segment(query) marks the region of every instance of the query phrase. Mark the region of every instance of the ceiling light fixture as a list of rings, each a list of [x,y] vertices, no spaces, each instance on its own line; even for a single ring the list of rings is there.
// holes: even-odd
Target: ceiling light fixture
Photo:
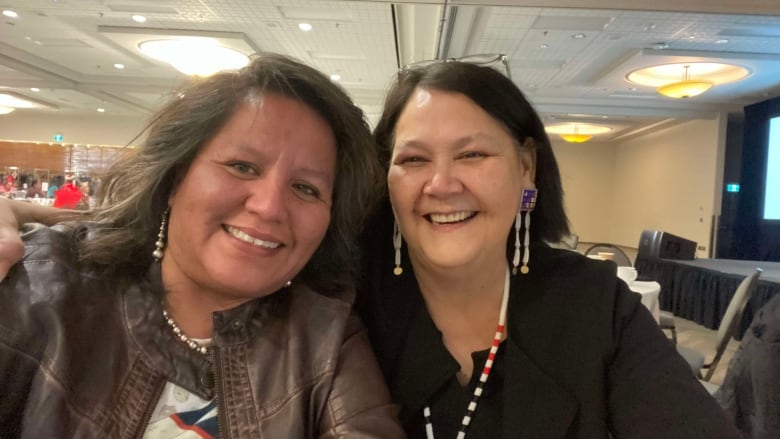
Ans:
[[[567,142],[572,143],[582,143],[586,142],[592,138],[591,135],[575,133],[571,133],[567,134],[561,134],[560,137]]]
[[[606,133],[611,131],[611,128],[607,126],[598,125],[587,123],[562,123],[545,127],[545,129],[548,133],[557,134],[564,140],[571,143],[582,143],[591,139],[593,135]]]
[[[571,143],[582,143],[591,139],[594,135],[607,133],[612,130],[610,127],[588,123],[560,123],[544,127],[547,133],[560,135],[559,136],[564,140]]]
[[[5,16],[11,18],[17,18],[18,16],[18,15],[15,11],[11,10],[3,10],[2,13]]]
[[[682,81],[674,82],[660,86],[655,90],[660,94],[671,98],[682,99],[697,96],[709,90],[713,85],[711,81],[690,79],[689,69],[691,65],[685,65],[683,73]]]
[[[313,27],[310,23],[303,22],[298,24],[298,28],[302,31],[306,32],[311,31]]]
[[[579,133],[578,125],[574,124],[574,133],[564,133],[560,134],[560,137],[567,142],[572,143],[582,143],[586,142],[592,138],[592,135],[588,134]]]
[[[340,81],[341,77],[341,75],[339,74],[331,74],[330,77],[331,80],[334,81]]]
[[[5,106],[0,106],[0,115],[3,115],[8,114],[16,110],[14,109],[16,108]]]
[[[97,108],[96,110],[97,112],[104,113],[106,110],[103,108]]]
[[[571,36],[574,39],[583,39],[587,36],[583,33],[576,33]]]
[[[125,65],[120,63],[116,63],[112,66],[115,68],[120,70],[125,68]]]
[[[35,92],[39,92],[40,90],[40,89],[36,87],[32,87],[31,86],[30,91]]]
[[[196,37],[186,37],[182,38],[153,40],[142,42],[139,46],[139,50],[150,57],[169,64],[179,71],[188,75],[209,76],[219,71],[238,69],[247,65],[249,61],[248,56],[236,50],[219,45],[216,41],[210,38]]]
[[[132,20],[138,23],[144,23],[148,20],[147,19],[145,16],[137,14],[133,15],[131,17]]]
[[[700,94],[714,86],[740,81],[750,75],[748,68],[735,64],[728,64],[720,62],[679,62],[640,68],[629,73],[625,78],[631,83],[655,88],[660,94],[670,93],[666,96],[679,98],[694,96],[696,92]]]

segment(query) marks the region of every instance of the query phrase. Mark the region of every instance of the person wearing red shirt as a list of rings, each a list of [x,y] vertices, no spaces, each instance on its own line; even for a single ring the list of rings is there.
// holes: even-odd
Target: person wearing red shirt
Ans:
[[[58,208],[75,209],[78,205],[82,198],[82,194],[78,187],[74,183],[74,177],[71,175],[66,175],[66,183],[56,191],[53,206]]]

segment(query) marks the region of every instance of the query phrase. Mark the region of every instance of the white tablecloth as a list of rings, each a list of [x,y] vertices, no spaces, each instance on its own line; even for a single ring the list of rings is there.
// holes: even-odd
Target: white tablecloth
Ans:
[[[641,301],[644,306],[648,308],[656,321],[657,323],[660,318],[659,295],[661,287],[659,283],[654,281],[634,281],[629,284],[629,288],[633,291],[641,294]]]

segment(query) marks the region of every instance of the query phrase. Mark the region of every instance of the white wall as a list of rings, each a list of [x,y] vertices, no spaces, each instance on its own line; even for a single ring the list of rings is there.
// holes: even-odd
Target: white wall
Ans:
[[[580,144],[568,143],[551,136],[552,146],[559,165],[563,184],[565,207],[570,220],[572,233],[578,234],[581,242],[611,242],[613,191],[613,184],[615,176],[615,147],[612,143],[592,142]]]
[[[573,232],[579,235],[581,242],[607,242],[636,249],[642,229],[659,229],[697,242],[701,249],[697,253],[698,258],[708,256],[713,215],[719,215],[725,145],[726,115],[713,115],[712,119],[692,120],[621,142],[570,144],[553,137],[553,148],[560,166],[565,195],[565,204]]]
[[[26,113],[21,109],[7,115],[0,116],[0,140],[42,142],[52,142],[54,134],[61,133],[65,144],[86,144],[116,146],[122,146],[127,144],[144,128],[147,116],[141,115],[134,117],[120,117],[97,113],[87,116],[64,116],[56,114],[34,113]]]
[[[612,226],[612,243],[636,247],[642,229],[659,229],[697,242],[699,246],[698,257],[708,257],[708,252],[713,214],[720,214],[720,199],[723,175],[722,171],[725,146],[726,115],[718,115],[711,119],[701,119],[693,120],[637,138],[616,145],[615,177],[612,204],[614,219]]]

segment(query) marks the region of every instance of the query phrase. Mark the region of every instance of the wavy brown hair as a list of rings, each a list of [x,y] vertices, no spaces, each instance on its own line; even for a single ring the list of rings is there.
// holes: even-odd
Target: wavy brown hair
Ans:
[[[337,146],[337,164],[330,224],[323,241],[298,277],[320,292],[332,295],[352,286],[354,274],[357,268],[356,233],[360,230],[365,217],[374,204],[382,177],[370,131],[363,114],[342,89],[320,72],[293,59],[278,54],[260,54],[246,67],[234,72],[219,73],[204,79],[196,79],[176,92],[151,119],[146,139],[139,148],[129,149],[112,165],[103,178],[101,198],[93,217],[104,226],[98,228],[91,239],[83,241],[83,258],[106,269],[136,274],[145,271],[152,262],[152,254],[161,220],[178,175],[183,175],[201,149],[222,127],[240,105],[263,93],[275,93],[298,100],[312,108],[328,123],[334,134]]]

